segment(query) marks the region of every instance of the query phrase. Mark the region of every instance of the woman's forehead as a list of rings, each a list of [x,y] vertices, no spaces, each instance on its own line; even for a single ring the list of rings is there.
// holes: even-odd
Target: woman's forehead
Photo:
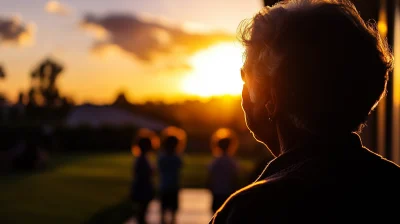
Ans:
[[[242,69],[247,73],[251,73],[254,70],[259,58],[258,53],[258,52],[254,47],[248,46],[247,46],[245,50],[245,58]]]

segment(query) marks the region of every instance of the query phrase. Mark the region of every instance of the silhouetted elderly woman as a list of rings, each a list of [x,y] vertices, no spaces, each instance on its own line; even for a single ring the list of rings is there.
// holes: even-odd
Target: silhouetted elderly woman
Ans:
[[[242,105],[248,127],[256,139],[266,145],[276,158],[270,162],[259,180],[253,184],[233,194],[212,218],[211,223],[355,223],[374,222],[385,223],[398,219],[400,168],[395,164],[364,148],[357,133],[360,131],[368,116],[385,94],[389,71],[392,67],[393,58],[387,45],[373,25],[366,24],[360,17],[358,12],[350,2],[342,0],[298,0],[281,3],[265,8],[248,23],[242,26],[242,40],[246,48],[246,58],[242,71],[243,80]]]

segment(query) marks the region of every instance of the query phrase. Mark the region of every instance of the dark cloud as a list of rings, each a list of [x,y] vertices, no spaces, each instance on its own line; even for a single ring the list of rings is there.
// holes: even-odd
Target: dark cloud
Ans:
[[[173,57],[173,55],[190,55],[200,50],[220,42],[234,41],[236,36],[224,33],[197,33],[189,32],[179,27],[160,22],[151,21],[128,14],[111,14],[101,17],[89,14],[87,14],[81,23],[82,27],[96,34],[98,38],[93,45],[93,49],[96,53],[101,52],[106,49],[114,49],[116,47],[142,61],[151,62],[160,58],[166,57]],[[186,70],[188,65],[183,65]],[[174,64],[170,66],[175,68]]]
[[[32,43],[34,38],[35,30],[35,25],[33,24],[24,24],[21,20],[20,18],[16,17],[8,18],[0,17],[0,44],[9,43],[20,45],[26,45]]]

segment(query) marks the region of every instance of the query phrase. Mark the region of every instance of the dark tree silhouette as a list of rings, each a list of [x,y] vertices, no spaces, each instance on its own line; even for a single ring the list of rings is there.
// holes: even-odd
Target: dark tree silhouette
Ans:
[[[0,79],[4,79],[6,78],[6,74],[2,65],[0,65]],[[4,94],[2,93],[0,93],[0,103],[3,104],[6,100],[6,98]]]
[[[24,104],[25,94],[23,92],[19,92],[18,97],[17,105],[18,104]]]
[[[57,81],[64,69],[63,66],[52,59],[48,58],[43,61],[30,73],[31,85],[29,90],[25,96],[27,100],[26,113],[26,118],[28,122],[39,123],[43,124],[45,122],[50,124],[61,121],[66,116],[73,105],[73,101],[66,97],[61,95],[58,84],[57,86]]]
[[[0,79],[4,79],[6,76],[3,66],[0,65]]]
[[[117,96],[115,100],[112,105],[122,108],[126,109],[130,109],[132,107],[132,103],[131,103],[127,100],[125,92],[120,92]]]
[[[41,63],[36,69],[32,71],[31,76],[32,81],[31,84],[31,88],[28,94],[29,102],[34,105],[39,105],[51,108],[63,106],[62,105],[63,100],[60,96],[59,90],[57,84],[57,79],[63,70],[63,66],[50,59],[47,59]]]

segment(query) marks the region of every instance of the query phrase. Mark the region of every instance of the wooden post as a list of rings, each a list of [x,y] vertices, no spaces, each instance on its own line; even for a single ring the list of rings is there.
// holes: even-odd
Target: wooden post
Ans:
[[[394,0],[392,6],[394,10],[393,15],[393,43],[392,47],[395,58],[395,67],[392,76],[392,97],[393,101],[392,112],[392,131],[391,129],[392,136],[391,141],[392,139],[391,146],[392,150],[391,151],[391,155],[392,159],[395,163],[400,164],[400,0]]]

